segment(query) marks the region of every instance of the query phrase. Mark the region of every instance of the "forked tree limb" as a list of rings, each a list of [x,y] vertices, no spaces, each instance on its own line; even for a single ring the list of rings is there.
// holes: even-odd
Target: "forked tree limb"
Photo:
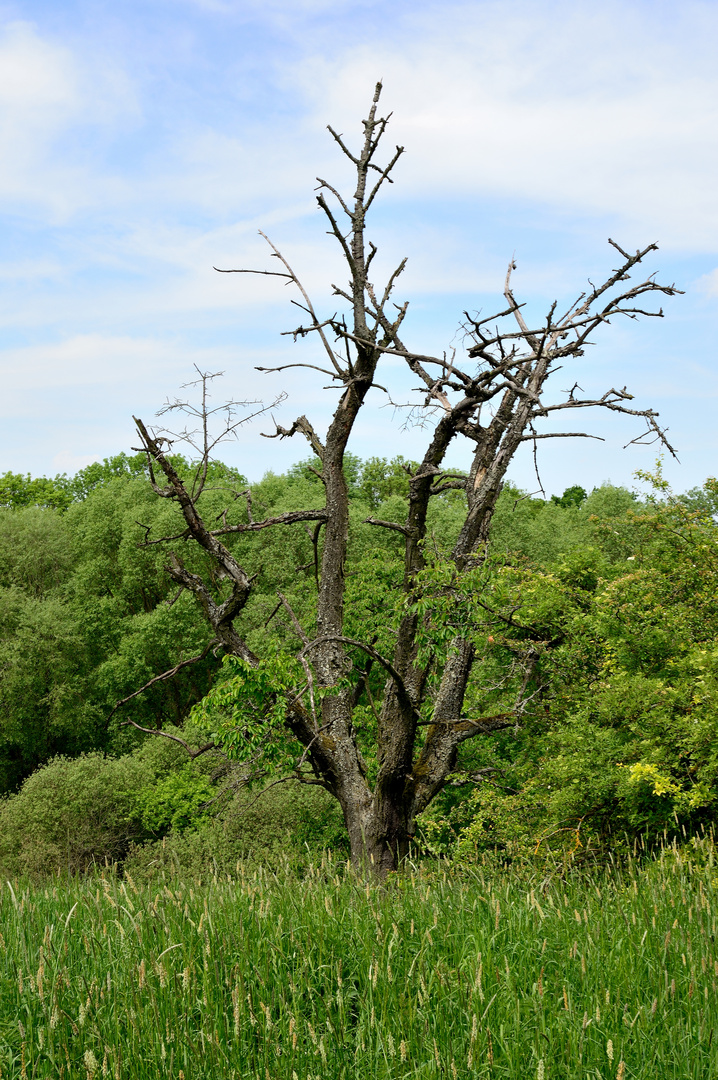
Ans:
[[[402,700],[413,712],[418,723],[420,715],[411,697],[402,677],[391,662],[371,646],[359,640],[341,635],[327,635],[310,642],[302,651],[299,657],[304,657],[316,648],[329,641],[335,641],[343,644],[361,649],[372,659],[384,667],[395,684]]]
[[[117,702],[106,718],[107,723],[117,710],[156,684],[172,678],[185,668],[205,659],[213,647],[219,644],[217,639],[213,638],[207,644],[200,654],[182,661],[170,669],[152,678],[136,691]]]
[[[193,749],[186,741],[179,737],[170,733],[166,732],[159,728],[155,729],[147,728],[130,719],[122,723],[121,726],[132,726],[143,733],[160,736],[177,743],[183,747],[192,760],[213,749],[217,748],[215,743],[211,741],[198,748]]]
[[[291,437],[298,431],[305,436],[317,457],[322,461],[325,453],[325,447],[319,438],[313,427],[308,420],[306,416],[303,415],[296,419],[289,430],[275,423],[276,430],[274,434],[261,433],[264,438],[278,438],[282,439]]]

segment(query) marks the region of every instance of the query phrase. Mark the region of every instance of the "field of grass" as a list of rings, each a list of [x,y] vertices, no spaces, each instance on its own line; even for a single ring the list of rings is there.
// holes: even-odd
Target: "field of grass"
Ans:
[[[0,892],[0,1066],[3,1078],[91,1078],[199,1080],[402,1080],[406,1078],[510,1078],[536,1080],[604,1078],[658,1080],[718,1077],[718,872],[708,843],[693,859],[669,850],[652,862],[596,875],[499,873],[482,866],[460,872],[426,869],[401,876],[384,887],[368,886],[327,860],[304,876],[238,868],[236,878],[203,882],[169,881],[142,887],[110,876],[45,886],[4,883]]]

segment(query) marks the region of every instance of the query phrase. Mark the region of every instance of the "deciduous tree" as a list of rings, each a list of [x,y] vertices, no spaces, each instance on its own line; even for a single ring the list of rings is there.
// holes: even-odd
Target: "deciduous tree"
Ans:
[[[243,521],[231,508],[217,521],[205,521],[200,507],[215,438],[210,434],[207,398],[195,411],[200,430],[199,463],[193,482],[182,480],[167,450],[167,435],[136,421],[156,494],[179,505],[184,522],[176,535],[146,540],[172,544],[166,570],[178,586],[194,595],[218,647],[233,659],[233,677],[213,704],[233,721],[216,729],[215,740],[250,760],[284,739],[283,775],[324,786],[341,804],[355,862],[384,873],[397,867],[409,849],[417,817],[448,781],[463,743],[517,723],[533,685],[540,649],[529,643],[518,660],[523,665],[512,707],[498,714],[465,708],[467,686],[480,661],[472,634],[458,623],[442,647],[426,648],[427,607],[421,605],[419,577],[427,567],[427,517],[432,499],[453,490],[464,498],[463,521],[449,558],[456,576],[473,574],[485,557],[491,519],[508,468],[520,446],[547,438],[591,437],[584,430],[544,430],[541,423],[562,414],[600,408],[640,421],[642,429],[632,442],[648,437],[670,448],[654,410],[635,407],[627,388],[609,388],[598,398],[583,397],[572,369],[598,331],[616,318],[660,317],[663,311],[650,302],[678,291],[647,276],[632,277],[657,246],[653,243],[632,253],[609,240],[618,265],[597,285],[590,284],[564,312],[554,302],[543,321],[529,323],[513,291],[511,260],[504,284],[505,306],[492,317],[464,314],[465,352],[435,357],[410,347],[402,336],[409,303],[392,300],[406,260],[378,287],[372,273],[377,250],[367,233],[368,215],[404,152],[398,145],[382,162],[379,157],[390,117],[379,116],[380,83],[363,124],[363,138],[356,152],[332,127],[328,130],[356,173],[356,189],[348,197],[320,178],[317,201],[345,261],[350,282],[332,286],[339,313],[320,314],[285,255],[268,239],[276,269],[231,271],[272,275],[296,288],[304,320],[293,332],[294,339],[318,338],[325,364],[297,363],[329,380],[340,398],[324,435],[303,415],[288,427],[277,426],[271,438],[304,437],[316,458],[324,496],[315,507],[255,520],[249,491]],[[347,585],[350,502],[344,464],[356,422],[373,391],[383,392],[381,370],[387,361],[404,363],[420,386],[413,406],[428,424],[424,458],[409,470],[408,510],[402,520],[367,519],[373,527],[397,534],[404,548],[403,598],[382,649],[377,634],[348,635]],[[229,536],[309,526],[317,559],[307,578],[316,591],[314,619],[301,621],[280,590],[276,600],[296,634],[297,652],[283,664],[250,648],[236,627],[253,591],[253,580],[229,546]],[[191,540],[210,555],[218,571],[213,580],[186,569],[177,542]],[[458,441],[467,448],[466,474],[445,470],[446,451]],[[362,752],[362,724],[372,715],[373,763]],[[572,388],[557,396],[551,393],[552,376],[559,370]],[[383,677],[379,701],[369,690],[378,672]],[[229,409],[224,435],[241,422]],[[192,409],[186,401],[172,407]]]

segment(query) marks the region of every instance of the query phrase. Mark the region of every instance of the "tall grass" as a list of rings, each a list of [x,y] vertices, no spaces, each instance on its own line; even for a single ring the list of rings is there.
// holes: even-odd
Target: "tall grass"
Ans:
[[[384,887],[369,886],[327,860],[303,877],[238,867],[237,878],[194,883],[168,880],[151,887],[113,876],[34,888],[6,882],[0,892],[0,1065],[3,1077],[211,1080],[376,1080],[408,1078],[603,1078],[659,1080],[718,1077],[718,951],[716,945],[718,877],[708,843],[692,860],[670,849],[643,869],[634,864],[620,872],[532,880],[479,867],[466,872],[422,871],[400,877]]]

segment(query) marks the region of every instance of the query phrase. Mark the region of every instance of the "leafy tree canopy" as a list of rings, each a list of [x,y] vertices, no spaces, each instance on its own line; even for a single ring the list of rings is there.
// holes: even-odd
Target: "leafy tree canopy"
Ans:
[[[494,516],[489,559],[461,578],[444,558],[461,524],[454,492],[448,491],[432,504],[426,565],[415,601],[424,625],[420,645],[426,657],[458,634],[468,635],[484,658],[481,681],[469,684],[466,705],[476,716],[499,715],[513,701],[524,670],[517,660],[534,650],[536,686],[517,727],[463,747],[452,782],[422,821],[422,836],[431,848],[462,853],[499,849],[507,859],[557,846],[596,849],[625,834],[697,827],[715,820],[718,797],[718,657],[716,480],[682,496],[673,496],[658,471],[643,476],[651,490],[641,500],[625,489],[605,486],[587,494],[578,484],[547,502],[506,485]],[[210,654],[111,713],[116,703],[156,675],[201,652],[207,639],[189,595],[175,592],[164,571],[162,549],[140,545],[148,527],[167,533],[180,525],[174,506],[154,500],[138,462],[119,456],[67,483],[74,496],[61,505],[32,500],[0,510],[0,780],[6,792],[56,755],[127,754],[142,737],[123,722],[129,718],[148,729],[185,723],[191,711],[198,738],[211,736],[228,756],[263,746],[259,779],[280,775],[296,752],[281,721],[283,706],[305,676],[295,656],[295,627],[275,597],[283,582],[295,581],[285,595],[294,613],[310,627],[315,553],[310,529],[293,525],[278,539],[261,532],[232,540],[258,585],[241,623],[249,643],[271,647],[273,658],[257,668]],[[367,514],[395,517],[407,501],[408,474],[403,459],[349,460],[352,570],[347,590],[348,634],[374,641],[379,652],[389,652],[403,552],[396,535],[364,524]],[[199,825],[211,792],[207,779],[191,778],[180,750],[175,767],[133,803],[133,836]],[[267,515],[314,505],[317,480],[311,459],[252,486],[254,511]],[[372,736],[383,673],[369,670],[357,721],[368,770],[376,773]],[[203,502],[207,513],[226,504],[224,485],[242,480],[217,465]],[[187,552],[187,565],[208,571],[201,551]],[[53,481],[27,480],[26,491],[49,491]],[[267,752],[267,725],[277,728],[272,752]],[[247,508],[239,502],[235,513],[246,520]]]

